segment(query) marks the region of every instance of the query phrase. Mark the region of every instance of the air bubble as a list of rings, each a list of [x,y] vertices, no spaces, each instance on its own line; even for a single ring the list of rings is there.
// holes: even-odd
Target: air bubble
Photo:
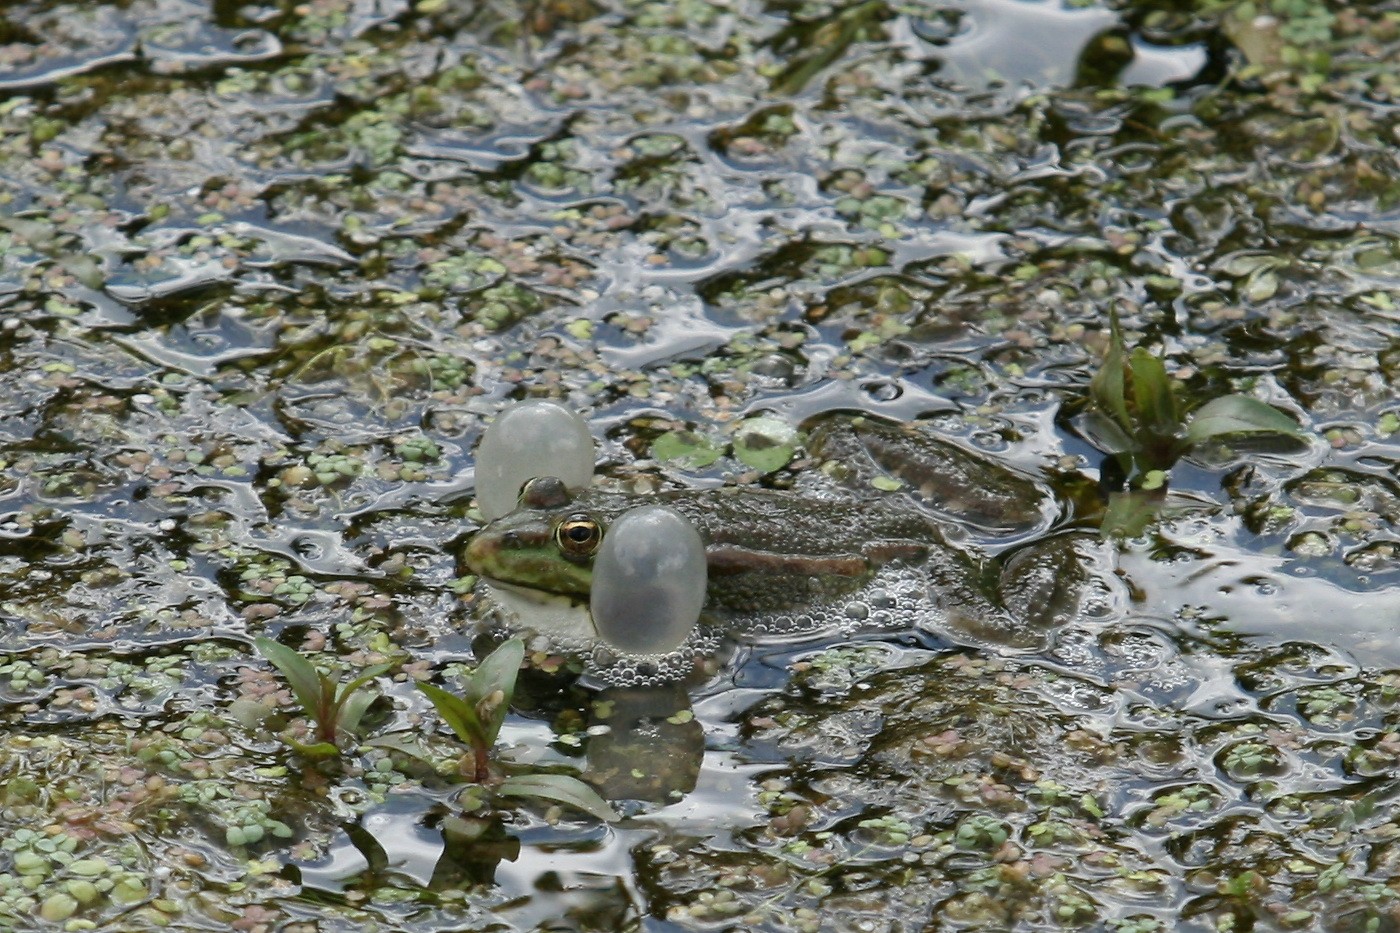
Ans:
[[[601,637],[620,652],[647,655],[673,652],[687,641],[704,605],[707,579],[704,543],[689,521],[673,509],[657,506],[643,506],[627,511],[613,523],[595,559],[590,604],[593,620]]]
[[[555,402],[538,400],[518,403],[504,409],[484,432],[476,453],[476,493],[482,514],[489,520],[504,516],[514,509],[521,486],[529,479],[546,475],[556,476],[571,490],[586,488],[591,482],[595,458],[594,443],[584,420],[575,412]]]

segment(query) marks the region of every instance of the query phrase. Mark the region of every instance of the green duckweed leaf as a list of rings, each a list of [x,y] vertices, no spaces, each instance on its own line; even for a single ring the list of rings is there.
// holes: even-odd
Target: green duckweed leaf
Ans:
[[[541,799],[567,805],[607,822],[620,820],[620,815],[591,787],[575,777],[561,774],[529,774],[512,776],[505,779],[497,789],[497,793],[507,796]]]
[[[734,436],[733,445],[734,455],[747,466],[762,473],[771,473],[784,467],[792,458],[800,439],[798,431],[789,423],[767,415],[748,419],[741,423]]]
[[[260,728],[263,723],[274,711],[271,707],[266,706],[256,701],[245,699],[238,699],[233,701],[227,706],[225,711],[231,719],[248,729]]]
[[[1213,399],[1195,412],[1187,427],[1186,436],[1189,443],[1193,445],[1224,436],[1247,434],[1275,434],[1302,439],[1307,437],[1307,432],[1282,411],[1255,398],[1236,394]]]
[[[676,464],[686,469],[702,469],[715,463],[723,454],[724,448],[712,438],[689,430],[673,430],[661,434],[651,443],[651,455],[658,460]]]

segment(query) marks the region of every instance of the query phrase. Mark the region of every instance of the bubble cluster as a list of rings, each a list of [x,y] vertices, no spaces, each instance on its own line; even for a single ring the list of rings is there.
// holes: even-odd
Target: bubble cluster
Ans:
[[[751,613],[729,612],[720,616],[721,623],[742,640],[758,643],[779,643],[820,637],[917,628],[941,631],[948,617],[931,591],[923,564],[896,563],[887,566],[878,577],[849,594],[822,605],[808,605],[796,610]]]
[[[685,643],[677,649],[668,653],[642,656],[619,654],[601,643],[593,648],[585,674],[585,679],[607,687],[651,687],[688,679],[700,671],[717,669],[726,642],[719,631],[703,624],[694,628]]]

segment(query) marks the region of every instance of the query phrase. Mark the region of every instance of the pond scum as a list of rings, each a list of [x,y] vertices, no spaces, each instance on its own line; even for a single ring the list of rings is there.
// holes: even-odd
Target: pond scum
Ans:
[[[306,0],[11,0],[0,7],[0,930],[319,930],[832,930],[1393,931],[1400,927],[1400,393],[1400,3],[1291,0],[832,2],[825,0]],[[492,645],[459,553],[473,530],[471,452],[489,416],[524,397],[557,397],[590,420],[606,479],[635,491],[721,483],[797,486],[826,464],[804,446],[814,418],[837,411],[904,423],[1012,466],[1055,491],[1053,528],[1092,535],[1122,611],[1072,620],[1044,650],[1003,655],[909,633],[737,650],[689,688],[596,692],[570,678],[576,662],[532,645],[512,697],[470,676]],[[1114,311],[1125,346],[1185,413],[1232,393],[1272,406],[1306,435],[1123,453],[1092,419]],[[256,638],[291,648],[339,686],[371,674],[328,752]],[[588,780],[620,815],[470,782],[495,768]],[[464,747],[416,682],[477,698],[496,745],[464,768]]]

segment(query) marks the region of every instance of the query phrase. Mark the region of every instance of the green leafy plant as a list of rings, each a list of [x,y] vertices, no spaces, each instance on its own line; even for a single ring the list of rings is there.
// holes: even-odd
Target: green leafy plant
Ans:
[[[305,756],[316,758],[330,757],[339,753],[338,743],[341,737],[356,732],[366,711],[379,696],[378,690],[367,689],[374,679],[389,670],[391,664],[379,664],[363,669],[357,677],[339,685],[295,650],[266,637],[255,639],[256,649],[281,672],[308,719],[313,722],[316,742],[307,744],[288,739],[290,745]]]
[[[471,750],[470,767],[463,770],[473,782],[484,783],[490,778],[490,754],[505,720],[514,691],[516,678],[525,653],[523,642],[513,639],[502,644],[482,661],[470,677],[461,697],[424,681],[416,685],[431,701],[450,728]]]
[[[587,784],[571,775],[534,772],[509,773],[510,766],[492,761],[491,754],[510,707],[525,649],[522,640],[513,639],[500,645],[480,663],[469,679],[461,696],[430,684],[419,682],[418,687],[431,701],[443,719],[469,750],[462,760],[461,773],[494,797],[534,798],[567,805],[605,821],[616,821],[620,816]]]
[[[1107,530],[1137,532],[1155,515],[1170,469],[1180,459],[1206,443],[1231,437],[1270,435],[1303,440],[1309,435],[1284,412],[1255,398],[1239,394],[1222,395],[1194,408],[1182,398],[1168,374],[1163,359],[1140,346],[1127,351],[1116,311],[1110,311],[1111,338],[1104,362],[1091,380],[1088,406],[1075,422],[1081,434],[1098,449],[1115,459],[1123,472],[1128,490],[1111,495],[1102,526]]]
[[[1146,489],[1161,485],[1163,475],[1179,459],[1203,443],[1227,437],[1246,435],[1276,435],[1301,439],[1308,436],[1291,418],[1275,407],[1249,396],[1234,394],[1213,398],[1191,412],[1173,387],[1162,359],[1140,346],[1126,353],[1116,312],[1111,312],[1111,340],[1104,362],[1090,383],[1090,405],[1081,423],[1088,440],[1104,452],[1117,457],[1132,480]]]

